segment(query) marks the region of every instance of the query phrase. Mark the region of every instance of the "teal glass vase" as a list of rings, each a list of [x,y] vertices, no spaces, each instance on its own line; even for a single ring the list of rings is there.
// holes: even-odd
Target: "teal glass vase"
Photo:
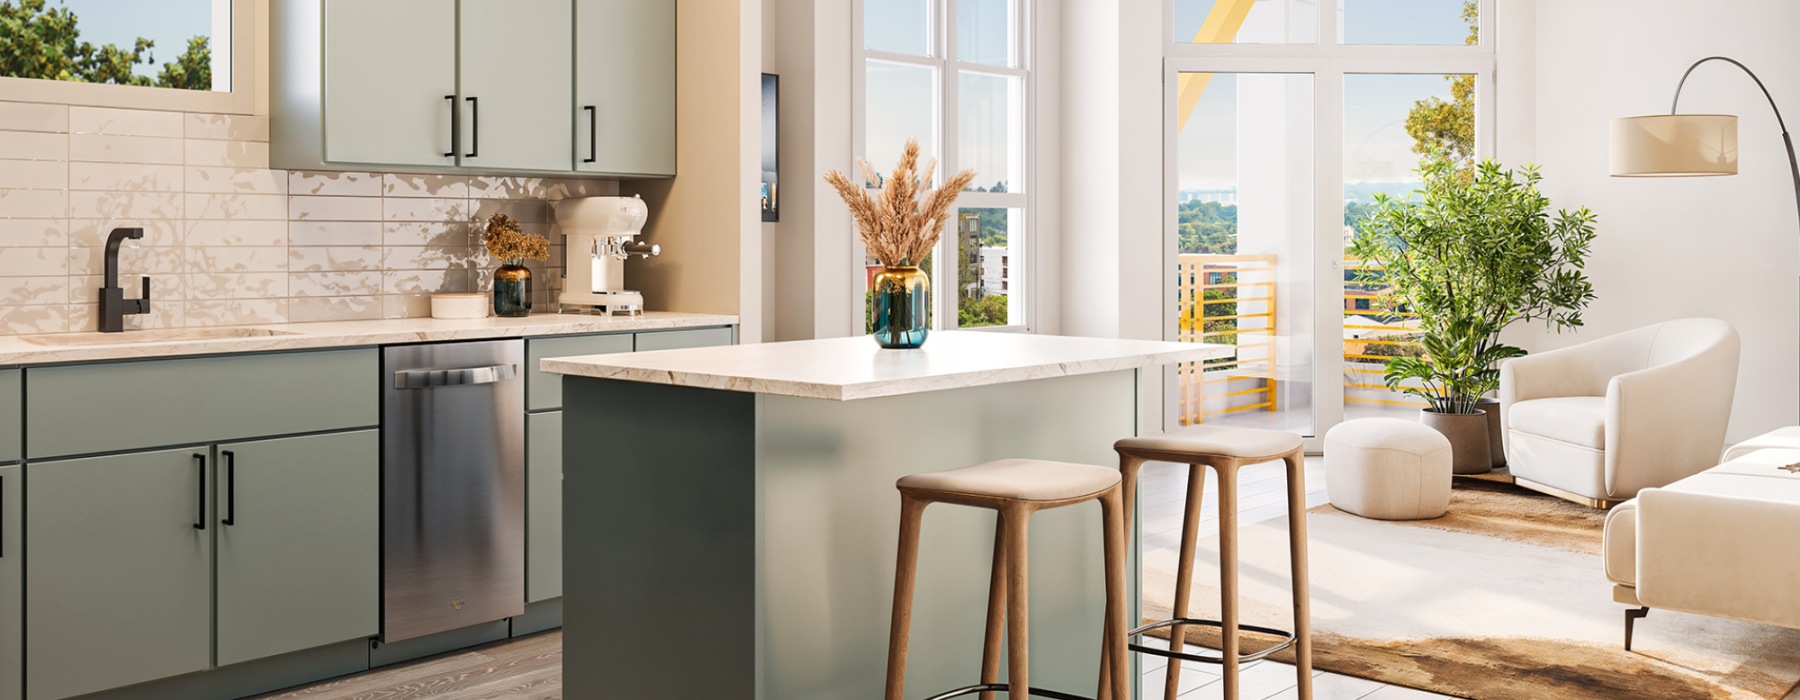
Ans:
[[[928,275],[915,266],[885,266],[873,279],[873,336],[881,347],[892,349],[909,349],[921,347],[928,335],[930,304],[930,291]]]
[[[507,264],[497,269],[494,274],[492,288],[494,313],[500,317],[525,317],[531,313],[532,307],[531,271],[523,265]]]

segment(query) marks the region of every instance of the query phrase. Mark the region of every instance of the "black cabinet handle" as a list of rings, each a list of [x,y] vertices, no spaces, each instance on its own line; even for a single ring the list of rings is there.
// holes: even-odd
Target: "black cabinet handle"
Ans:
[[[597,161],[597,106],[589,105],[583,107],[590,118],[590,145],[588,157],[582,161],[586,163],[592,163]]]
[[[221,454],[225,462],[226,472],[227,506],[226,517],[222,520],[222,524],[228,526],[235,526],[235,453],[231,451],[222,451]]]
[[[197,516],[193,527],[198,530],[205,530],[206,506],[206,455],[202,453],[193,454],[197,468]]]
[[[450,131],[452,146],[451,150],[442,154],[446,158],[454,157],[458,134],[459,109],[457,110],[455,102],[456,96],[453,94],[443,97],[448,101],[450,109],[451,125]]]
[[[473,158],[478,156],[479,133],[478,108],[478,102],[476,97],[467,97],[466,99],[471,109],[470,125],[471,143],[471,147],[470,151],[465,157]]]

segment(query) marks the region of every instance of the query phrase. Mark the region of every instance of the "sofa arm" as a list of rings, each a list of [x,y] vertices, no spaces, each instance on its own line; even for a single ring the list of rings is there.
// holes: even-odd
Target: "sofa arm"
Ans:
[[[1791,533],[1800,532],[1800,503],[1730,494],[1654,488],[1644,490],[1638,498],[1636,594],[1645,606],[1800,628],[1800,586],[1791,585],[1800,579],[1800,557],[1791,556]],[[1755,483],[1741,488],[1755,490]]]
[[[1677,362],[1615,376],[1606,389],[1605,483],[1608,498],[1629,498],[1646,488],[1664,486],[1715,466],[1724,443],[1735,392],[1737,357],[1736,343],[1726,343]]]

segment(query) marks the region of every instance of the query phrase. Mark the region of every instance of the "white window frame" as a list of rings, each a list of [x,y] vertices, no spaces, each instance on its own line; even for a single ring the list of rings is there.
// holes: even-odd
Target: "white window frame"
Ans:
[[[1172,270],[1178,254],[1178,148],[1176,111],[1181,72],[1312,74],[1314,78],[1315,204],[1313,302],[1319,324],[1315,327],[1313,401],[1315,435],[1307,437],[1307,450],[1321,452],[1323,433],[1343,420],[1343,382],[1321,380],[1343,376],[1341,314],[1327,315],[1321,310],[1341,308],[1344,291],[1342,223],[1345,210],[1343,160],[1344,76],[1348,74],[1472,74],[1476,76],[1476,157],[1493,157],[1496,152],[1496,6],[1499,0],[1478,0],[1480,44],[1423,46],[1340,44],[1337,23],[1338,0],[1318,0],[1318,42],[1305,44],[1199,44],[1176,42],[1172,36],[1175,0],[1164,0],[1164,158],[1163,197],[1164,269]],[[1172,368],[1164,371],[1163,428],[1172,429],[1179,416],[1177,374]],[[1163,303],[1165,339],[1177,340],[1179,308],[1174,303]],[[1176,275],[1164,275],[1163,301],[1173,301],[1178,293]]]
[[[0,92],[9,101],[117,108],[248,115],[254,113],[259,86],[256,77],[257,21],[256,0],[229,0],[231,11],[229,36],[212,36],[213,51],[229,51],[231,90],[227,92],[79,82],[0,76]]]
[[[1036,136],[1036,97],[1035,13],[1032,0],[1007,0],[1013,4],[1017,44],[1013,48],[1020,67],[1006,67],[958,60],[955,56],[957,0],[927,0],[927,22],[932,31],[925,56],[867,49],[864,33],[864,0],[852,0],[852,157],[865,159],[867,90],[866,67],[869,59],[935,69],[940,111],[934,115],[938,163],[938,178],[958,171],[958,72],[966,71],[1019,78],[1024,88],[1020,106],[1023,116],[1018,175],[1008,188],[1015,190],[1022,179],[1025,191],[1000,193],[966,191],[959,196],[954,208],[1008,208],[1022,211],[1020,231],[1008,231],[1008,245],[1017,261],[1010,269],[1021,276],[1010,279],[1008,325],[969,329],[1002,332],[1035,332],[1041,291],[1037,282],[1041,277],[1037,249],[1038,218],[1036,207],[1044,176],[1032,154]],[[947,221],[936,250],[932,274],[934,330],[956,329],[961,295],[955,276],[963,264],[957,257],[957,216]],[[853,333],[863,333],[866,249],[859,242],[851,247],[851,270],[856,301],[851,305]],[[872,163],[879,172],[892,168],[890,163]],[[855,173],[853,159],[846,172]]]

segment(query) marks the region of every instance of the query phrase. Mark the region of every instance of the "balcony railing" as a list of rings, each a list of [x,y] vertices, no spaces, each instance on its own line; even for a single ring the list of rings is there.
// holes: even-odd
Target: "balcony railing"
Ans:
[[[1184,342],[1208,342],[1237,346],[1232,356],[1200,363],[1184,363],[1178,367],[1178,405],[1180,424],[1191,425],[1233,414],[1254,411],[1274,412],[1282,410],[1279,387],[1285,381],[1308,381],[1308,377],[1284,377],[1280,361],[1279,300],[1275,255],[1184,254],[1178,257],[1178,339]],[[1381,379],[1387,357],[1420,352],[1411,333],[1413,314],[1383,311],[1379,302],[1380,289],[1365,284],[1347,281],[1343,298],[1344,332],[1344,401],[1370,408],[1423,406],[1387,389]]]

